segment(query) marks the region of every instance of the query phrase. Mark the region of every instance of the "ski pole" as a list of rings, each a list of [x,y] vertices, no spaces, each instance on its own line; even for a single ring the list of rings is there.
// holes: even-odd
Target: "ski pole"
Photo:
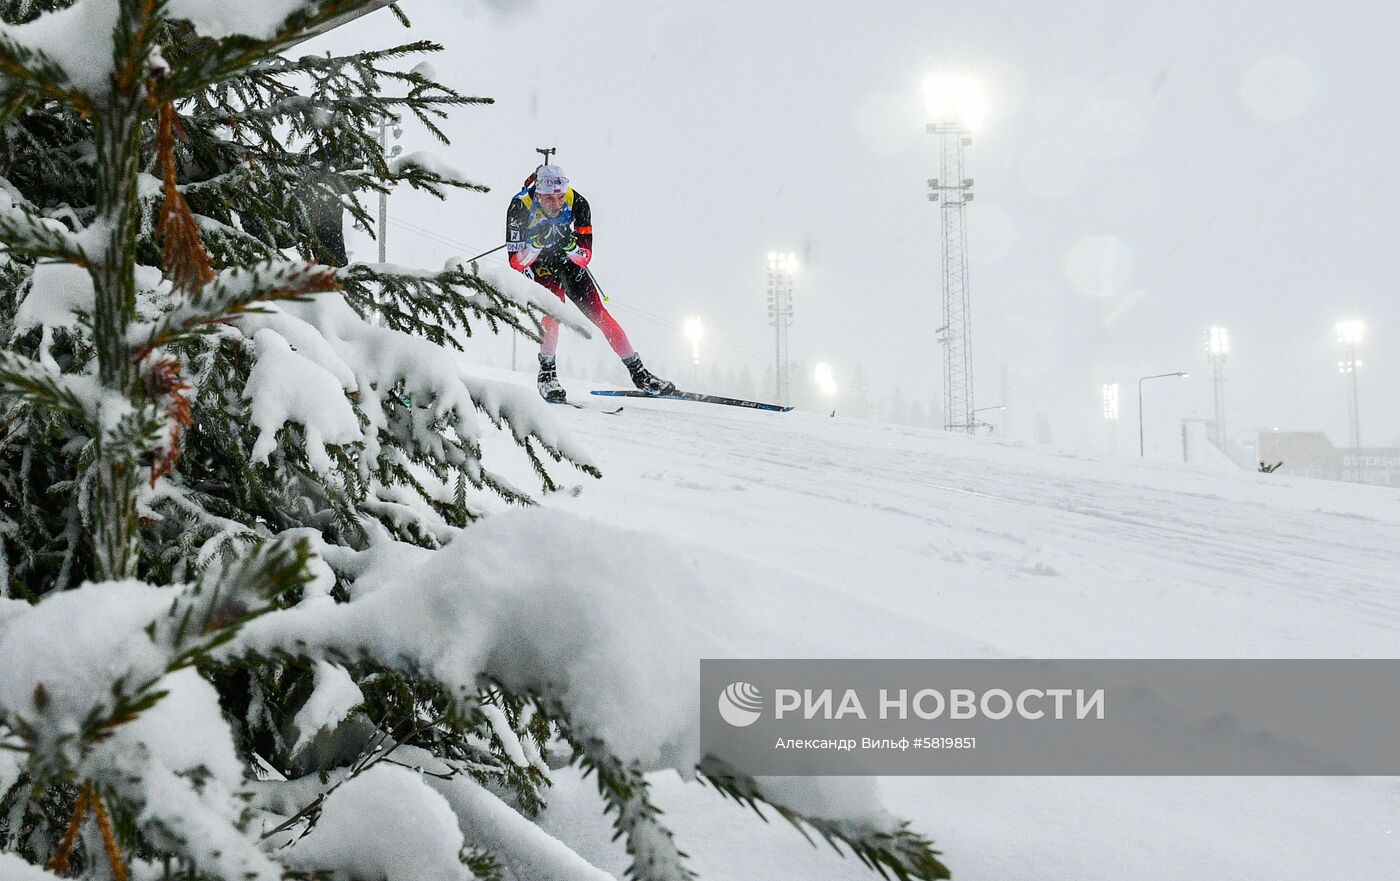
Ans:
[[[596,279],[591,272],[591,269],[585,267],[585,273],[599,293],[603,301],[607,302],[609,299],[600,286],[596,281]]]
[[[508,247],[505,243],[494,248],[466,260],[464,262],[469,264],[481,258],[489,255],[506,247]]]

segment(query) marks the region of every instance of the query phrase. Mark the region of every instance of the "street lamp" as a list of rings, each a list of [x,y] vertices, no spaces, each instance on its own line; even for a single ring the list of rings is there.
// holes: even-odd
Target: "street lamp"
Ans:
[[[1349,377],[1349,394],[1348,403],[1350,430],[1350,442],[1355,460],[1354,475],[1356,482],[1362,482],[1360,448],[1361,444],[1359,426],[1359,403],[1357,381],[1357,374],[1363,364],[1356,356],[1356,346],[1362,342],[1364,334],[1364,324],[1358,320],[1348,320],[1337,323],[1336,328],[1338,341],[1345,346],[1344,360],[1339,362],[1339,372]]]
[[[974,429],[979,426],[989,427],[989,431],[994,431],[994,425],[976,420],[976,414],[982,412],[995,410],[1000,411],[1007,409],[1007,405],[995,405],[991,406],[976,408],[971,411],[972,417],[972,425]]]
[[[1140,458],[1145,458],[1145,442],[1143,412],[1143,383],[1148,380],[1169,377],[1189,378],[1190,374],[1186,372],[1171,372],[1142,377],[1138,380],[1139,386],[1139,424],[1140,446]]]
[[[381,150],[386,160],[398,157],[402,152],[402,147],[396,144],[390,148],[390,134],[396,142],[402,137],[403,131],[397,118],[387,116],[380,119],[378,135]],[[378,196],[378,260],[381,264],[387,262],[387,212],[388,190],[381,190]]]

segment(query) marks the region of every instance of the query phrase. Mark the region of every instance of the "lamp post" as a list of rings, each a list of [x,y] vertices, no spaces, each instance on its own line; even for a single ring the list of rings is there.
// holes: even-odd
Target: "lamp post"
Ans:
[[[1139,424],[1140,446],[1140,458],[1145,458],[1145,441],[1143,411],[1143,382],[1153,379],[1171,377],[1189,378],[1190,373],[1178,371],[1142,377],[1138,380],[1139,386]]]
[[[380,119],[378,135],[381,149],[386,161],[402,154],[402,147],[396,144],[391,147],[389,141],[390,133],[396,142],[402,135],[403,131],[399,126],[396,118],[386,116]],[[378,260],[381,264],[387,262],[387,213],[388,191],[381,191],[378,196],[378,221],[377,225],[378,241]]]
[[[1360,455],[1359,404],[1357,381],[1357,374],[1363,363],[1356,357],[1356,346],[1362,342],[1364,334],[1364,324],[1358,320],[1348,320],[1336,324],[1337,340],[1344,345],[1344,359],[1339,362],[1339,372],[1347,376],[1349,380],[1348,410],[1349,414],[1350,442],[1353,451],[1354,461],[1353,475],[1356,482],[1362,482],[1361,459]]]

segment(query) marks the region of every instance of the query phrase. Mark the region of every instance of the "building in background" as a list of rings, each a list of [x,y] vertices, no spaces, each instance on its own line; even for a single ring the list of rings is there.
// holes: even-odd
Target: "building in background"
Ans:
[[[1270,464],[1283,462],[1277,473],[1332,480],[1356,480],[1359,473],[1359,482],[1383,486],[1400,487],[1400,448],[1336,448],[1324,432],[1296,432],[1262,431],[1258,437],[1258,460]]]

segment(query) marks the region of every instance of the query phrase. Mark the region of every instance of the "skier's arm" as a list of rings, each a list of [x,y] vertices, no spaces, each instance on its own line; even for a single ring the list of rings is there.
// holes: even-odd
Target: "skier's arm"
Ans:
[[[586,199],[575,191],[573,207],[573,244],[566,243],[565,256],[577,266],[586,267],[591,260],[593,237],[590,206]]]
[[[530,247],[527,240],[524,227],[528,219],[528,210],[518,195],[512,201],[507,212],[506,246],[511,267],[517,271],[522,271],[531,265],[539,255],[540,251]]]

